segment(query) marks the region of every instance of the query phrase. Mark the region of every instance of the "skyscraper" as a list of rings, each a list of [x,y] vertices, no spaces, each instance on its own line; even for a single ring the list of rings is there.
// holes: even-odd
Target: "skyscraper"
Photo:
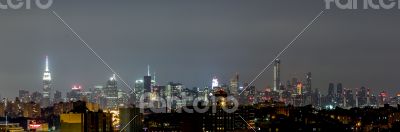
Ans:
[[[280,60],[278,59],[277,58],[274,62],[274,84],[273,91],[277,91],[279,89],[280,81]]]
[[[248,88],[249,90],[248,103],[253,105],[253,104],[257,103],[254,101],[256,101],[255,99],[256,91],[256,87],[254,86],[249,86]]]
[[[355,102],[352,90],[350,89],[344,89],[344,102],[343,106],[346,108],[350,107],[354,107],[355,106]]]
[[[378,105],[379,107],[383,107],[384,105],[389,103],[389,99],[388,94],[386,91],[382,91],[378,96],[379,96]]]
[[[135,87],[134,85],[136,92],[140,93],[138,92],[143,93],[144,91],[144,81],[140,79],[141,80],[136,80],[135,83]]]
[[[41,102],[41,106],[43,107],[47,107],[50,106],[50,99],[51,91],[52,87],[51,89],[51,84],[52,80],[50,71],[49,70],[49,65],[48,56],[46,56],[45,69],[43,76],[43,91],[42,93],[43,97]]]
[[[369,106],[371,105],[370,90],[369,87],[367,90],[367,101],[366,105]]]
[[[132,92],[131,97],[131,101],[129,101],[133,104],[134,104],[138,105],[139,103],[139,101],[144,92],[144,82],[141,78],[140,80],[136,80],[134,86],[135,92]]]
[[[19,98],[21,101],[21,102],[25,103],[30,102],[29,93],[29,91],[23,90],[19,90]]]
[[[357,87],[355,90],[355,107],[359,107],[359,91]]]
[[[144,88],[144,92],[151,92],[152,91],[151,88],[152,81],[150,71],[150,66],[148,66],[148,72],[146,76],[144,76],[143,81]]]
[[[328,94],[329,97],[331,98],[335,97],[334,90],[335,92],[334,88],[334,84],[333,83],[329,83]]]
[[[106,107],[107,99],[105,97],[104,89],[104,85],[95,85],[93,90],[94,98],[93,96],[94,101],[92,102],[99,104],[101,109],[105,109]]]
[[[118,94],[117,92],[118,96],[118,106],[128,106],[130,105],[129,101],[129,97],[128,93],[125,92],[120,89],[118,89]]]
[[[106,86],[104,90],[104,94],[106,98],[106,108],[108,109],[112,109],[114,110],[118,108],[118,96],[117,81],[115,75],[115,73],[107,82]]]
[[[366,105],[367,103],[367,89],[365,87],[361,87],[360,90],[360,91],[358,95],[358,103],[359,107],[362,106]]]
[[[239,75],[237,72],[236,75],[230,80],[230,84],[229,89],[230,94],[235,95],[235,96],[238,95],[239,81]]]
[[[337,91],[336,97],[336,101],[339,105],[339,106],[343,107],[344,106],[343,97],[344,99],[343,94],[343,88],[341,83],[338,83],[337,86],[336,92]]]
[[[329,83],[328,94],[326,97],[326,102],[324,102],[330,105],[336,105],[335,102],[336,102],[336,98],[335,87],[334,83]]]
[[[219,83],[217,77],[213,77],[212,82],[211,90],[214,90],[215,87],[219,87]]]
[[[311,72],[307,72],[309,73],[306,73],[306,81],[305,88],[307,93],[311,93],[312,91],[312,79]]]
[[[313,94],[311,95],[313,95],[312,98],[312,104],[315,106],[320,107],[321,105],[320,99],[322,98],[320,98],[321,96],[318,88],[316,88]]]
[[[67,94],[66,96],[68,101],[76,101],[81,100],[82,93],[83,91],[82,92],[82,87],[78,85],[79,86],[75,85],[71,88],[71,91],[67,93]]]
[[[342,97],[343,93],[343,88],[341,83],[338,83],[337,86],[337,97],[340,98]]]
[[[297,95],[302,95],[303,93],[303,84],[300,82],[299,81],[296,87],[297,91]]]
[[[313,97],[312,92],[313,92],[312,89],[312,79],[311,72],[309,72],[305,74],[306,79],[304,85],[304,98],[303,96],[304,100],[304,104],[312,104],[313,101],[311,100],[313,99],[312,95]]]

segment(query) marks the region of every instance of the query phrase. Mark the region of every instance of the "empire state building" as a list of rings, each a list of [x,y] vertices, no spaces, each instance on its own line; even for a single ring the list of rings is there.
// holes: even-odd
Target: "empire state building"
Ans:
[[[43,97],[41,102],[41,106],[43,107],[47,107],[50,106],[50,102],[51,88],[51,79],[52,81],[50,70],[49,72],[49,67],[48,56],[46,56],[46,63],[45,70],[43,76],[43,94],[42,92]]]

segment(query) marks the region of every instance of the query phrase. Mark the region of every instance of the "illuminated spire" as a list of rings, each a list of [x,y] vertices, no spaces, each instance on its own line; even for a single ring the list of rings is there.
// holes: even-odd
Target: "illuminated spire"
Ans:
[[[48,72],[49,72],[49,67],[48,60],[48,56],[46,56],[46,62],[45,71]]]
[[[148,64],[147,69],[147,76],[151,76],[150,73],[150,66]]]
[[[110,76],[110,81],[112,81],[116,80],[116,74],[112,74],[114,75],[111,77]]]
[[[153,79],[156,86],[156,72],[154,72],[153,74],[153,78],[155,79]]]
[[[46,56],[45,69],[45,71],[43,75],[43,80],[46,81],[51,81],[51,75],[49,69],[49,65],[48,56]]]
[[[43,74],[43,87],[42,96],[41,105],[42,107],[46,107],[50,106],[50,104],[52,96],[51,97],[52,91],[52,85],[51,87],[52,81],[51,74],[49,70],[49,65],[48,56],[46,56],[45,61],[46,61],[45,64],[45,70]]]

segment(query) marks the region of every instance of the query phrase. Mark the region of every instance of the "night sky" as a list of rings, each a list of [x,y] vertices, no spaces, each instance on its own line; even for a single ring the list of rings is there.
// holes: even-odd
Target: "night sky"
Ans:
[[[20,88],[31,91],[42,91],[42,79],[45,55],[49,56],[54,89],[65,93],[75,84],[82,84],[86,90],[96,85],[103,85],[113,73],[83,45],[51,11],[56,11],[112,68],[116,70],[125,81],[132,86],[134,81],[147,73],[146,65],[151,65],[151,71],[156,73],[158,84],[163,85],[170,81],[179,82],[190,88],[209,86],[213,76],[217,76],[221,82],[229,83],[229,79],[238,71],[242,82],[249,82],[319,13],[324,9],[325,3],[321,0],[164,0],[144,0],[140,1],[124,0],[57,0],[49,10],[36,9],[0,10],[0,92],[2,97],[16,97]],[[282,70],[282,82],[297,77],[303,79],[306,72],[313,72],[313,88],[319,88],[325,95],[329,83],[341,82],[345,88],[357,88],[363,86],[370,88],[375,94],[383,89],[393,93],[400,91],[399,29],[400,17],[400,10],[344,10],[332,9],[326,11],[281,58]],[[259,90],[272,85],[272,68],[254,83]],[[123,90],[129,89],[119,83]]]

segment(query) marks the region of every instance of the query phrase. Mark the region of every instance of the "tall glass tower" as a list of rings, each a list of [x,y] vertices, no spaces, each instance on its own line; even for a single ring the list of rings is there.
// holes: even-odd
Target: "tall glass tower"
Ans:
[[[104,87],[104,91],[106,99],[106,108],[110,110],[114,110],[118,109],[118,93],[117,82],[115,74],[113,74],[113,76],[108,80],[105,89]]]
[[[239,83],[239,75],[237,72],[236,74],[230,81],[229,94],[237,96],[238,95]]]
[[[143,80],[144,82],[143,81],[144,85],[144,92],[152,92],[152,78],[150,74],[150,66],[148,65],[147,67],[148,71],[147,76],[144,76]]]
[[[280,83],[280,60],[278,59],[277,58],[274,62],[274,85],[273,90],[276,91],[279,89]]]

